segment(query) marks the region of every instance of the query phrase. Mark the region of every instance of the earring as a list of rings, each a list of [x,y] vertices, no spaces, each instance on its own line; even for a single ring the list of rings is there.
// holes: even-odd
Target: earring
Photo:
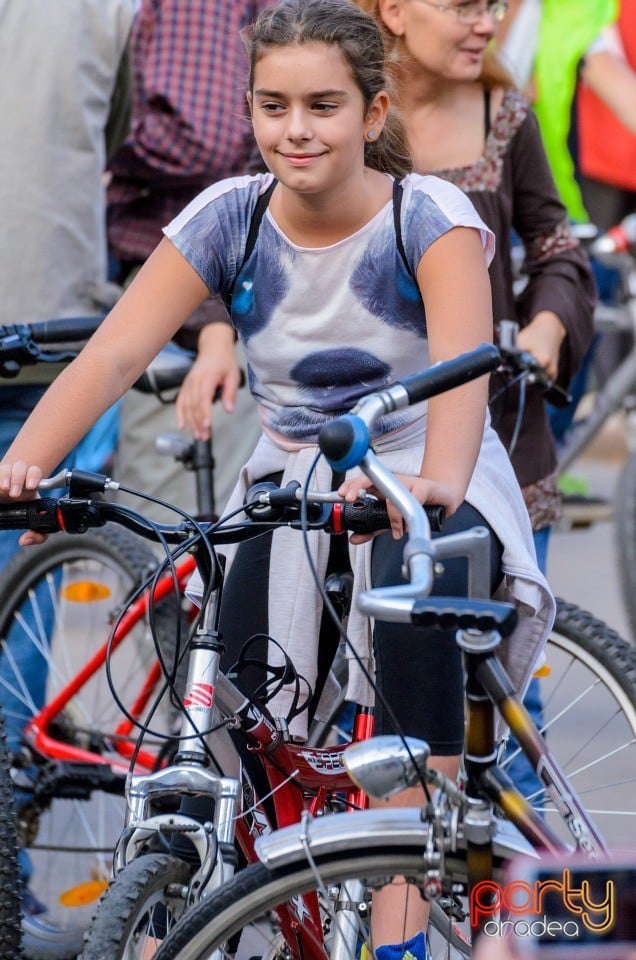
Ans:
[[[393,63],[400,61],[400,35],[394,35],[394,41],[390,51],[388,55],[388,60]]]
[[[376,136],[375,132],[371,130],[367,132],[366,138],[369,142],[374,140]]]

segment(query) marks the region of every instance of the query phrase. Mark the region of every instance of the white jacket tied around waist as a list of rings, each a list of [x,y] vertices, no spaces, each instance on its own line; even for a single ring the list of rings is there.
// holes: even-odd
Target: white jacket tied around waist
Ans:
[[[556,605],[550,590],[537,566],[531,528],[526,509],[507,454],[488,420],[475,469],[465,499],[484,516],[503,544],[503,579],[496,598],[516,604],[520,620],[513,634],[503,641],[499,653],[516,689],[524,691],[553,624]],[[309,566],[304,560],[304,540],[298,531],[282,528],[273,536],[269,586],[269,634],[286,652],[301,675],[314,687],[317,673],[317,641],[323,608]],[[283,471],[282,486],[292,480],[304,482],[318,449],[313,443],[291,452],[282,448],[270,437],[263,434],[249,462],[243,467],[226,512],[239,508],[249,487],[268,474]],[[347,632],[354,650],[367,669],[373,674],[372,623],[357,610],[356,600],[359,593],[371,587],[370,567],[372,542],[348,547],[354,576],[352,604]],[[374,451],[392,471],[408,475],[419,475],[425,438],[425,416],[409,426],[374,441]],[[350,650],[347,699],[366,705],[373,705],[374,693]],[[329,552],[329,538],[319,531],[309,531],[309,546],[319,576],[324,579]],[[331,487],[331,470],[324,458],[320,459],[310,488],[328,491]],[[287,715],[294,693],[283,690],[268,705],[273,715]],[[202,596],[202,583],[197,573],[189,582],[188,593],[196,603]],[[292,721],[291,733],[301,737],[306,735],[306,713]],[[218,550],[227,557],[227,571],[238,548],[231,544]],[[270,663],[280,663],[281,653],[273,646],[268,653]],[[432,642],[423,633],[422,642]]]

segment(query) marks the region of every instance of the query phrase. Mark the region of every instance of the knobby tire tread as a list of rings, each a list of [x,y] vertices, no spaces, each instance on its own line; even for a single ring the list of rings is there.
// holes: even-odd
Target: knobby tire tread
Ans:
[[[601,663],[613,677],[626,694],[636,710],[636,649],[626,642],[616,631],[587,611],[558,597],[554,629],[578,645]]]
[[[9,760],[4,731],[4,721],[0,712],[0,957],[4,960],[17,960],[21,955],[21,914],[20,889],[17,854],[17,843],[14,798]]]
[[[137,858],[129,864],[113,879],[100,899],[96,914],[85,936],[85,945],[79,960],[120,960],[125,955],[126,942],[149,898],[169,884],[188,885],[192,868],[179,859],[168,854],[147,854]]]

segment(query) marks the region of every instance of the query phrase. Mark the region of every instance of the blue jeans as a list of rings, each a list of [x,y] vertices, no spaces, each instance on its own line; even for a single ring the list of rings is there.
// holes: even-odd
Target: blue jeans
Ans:
[[[519,790],[526,796],[532,796],[534,800],[537,794],[541,795],[543,786],[524,754],[520,753],[508,764],[507,770]],[[540,685],[538,678],[532,678],[523,701],[524,705],[536,726],[541,729],[543,723],[543,706]],[[547,567],[547,553],[550,531],[550,527],[546,527],[534,533],[534,538],[538,567],[544,574]],[[505,755],[508,756],[518,749],[517,741],[511,735]]]
[[[30,636],[49,638],[52,632],[54,621],[54,610],[48,587],[44,584],[36,590],[37,623],[30,603],[23,607],[24,626],[14,623],[4,642],[0,656],[0,702],[4,711],[8,748],[16,753],[20,747],[22,730],[31,717],[34,709],[40,709],[44,705],[47,677],[47,660],[45,654],[31,641]],[[45,386],[24,386],[0,387],[0,457],[4,455],[44,392]],[[95,458],[91,462],[89,455],[105,456],[109,448],[114,445],[115,421],[113,411],[109,412],[84,439],[79,447],[66,458],[59,468],[70,469],[79,463],[78,450],[85,450],[80,463],[87,469],[98,469],[100,465]],[[20,549],[18,541],[22,531],[0,531],[0,570],[3,570]],[[28,856],[21,850],[20,865],[23,882],[28,882],[31,870]],[[99,438],[99,444],[94,443],[94,436]]]
[[[36,706],[41,706],[44,702],[47,664],[45,658],[28,639],[29,628],[37,634],[49,633],[53,623],[51,609],[49,622],[38,628],[27,610],[24,629],[14,625],[6,639],[0,659],[0,701],[4,710],[8,745],[11,751],[19,748],[21,731],[32,714],[25,706],[24,699],[16,688],[16,672],[21,675]],[[38,386],[0,387],[0,455],[3,456],[43,393],[45,388]],[[20,549],[18,541],[22,531],[0,531],[0,569],[4,569]],[[64,462],[63,467],[72,467],[73,457]]]

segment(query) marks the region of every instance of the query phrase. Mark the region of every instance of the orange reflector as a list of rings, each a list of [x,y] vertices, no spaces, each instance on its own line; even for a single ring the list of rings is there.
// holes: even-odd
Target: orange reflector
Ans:
[[[109,598],[111,594],[111,590],[107,585],[92,581],[77,581],[63,588],[61,594],[63,599],[70,602],[81,603],[90,603],[100,601]]]
[[[80,907],[91,903],[97,900],[108,886],[107,880],[91,880],[70,889],[62,893],[59,897],[59,903],[64,906],[69,907]]]
[[[533,674],[533,678],[545,678],[551,674],[551,668],[548,664],[544,664],[544,665],[537,669]]]

